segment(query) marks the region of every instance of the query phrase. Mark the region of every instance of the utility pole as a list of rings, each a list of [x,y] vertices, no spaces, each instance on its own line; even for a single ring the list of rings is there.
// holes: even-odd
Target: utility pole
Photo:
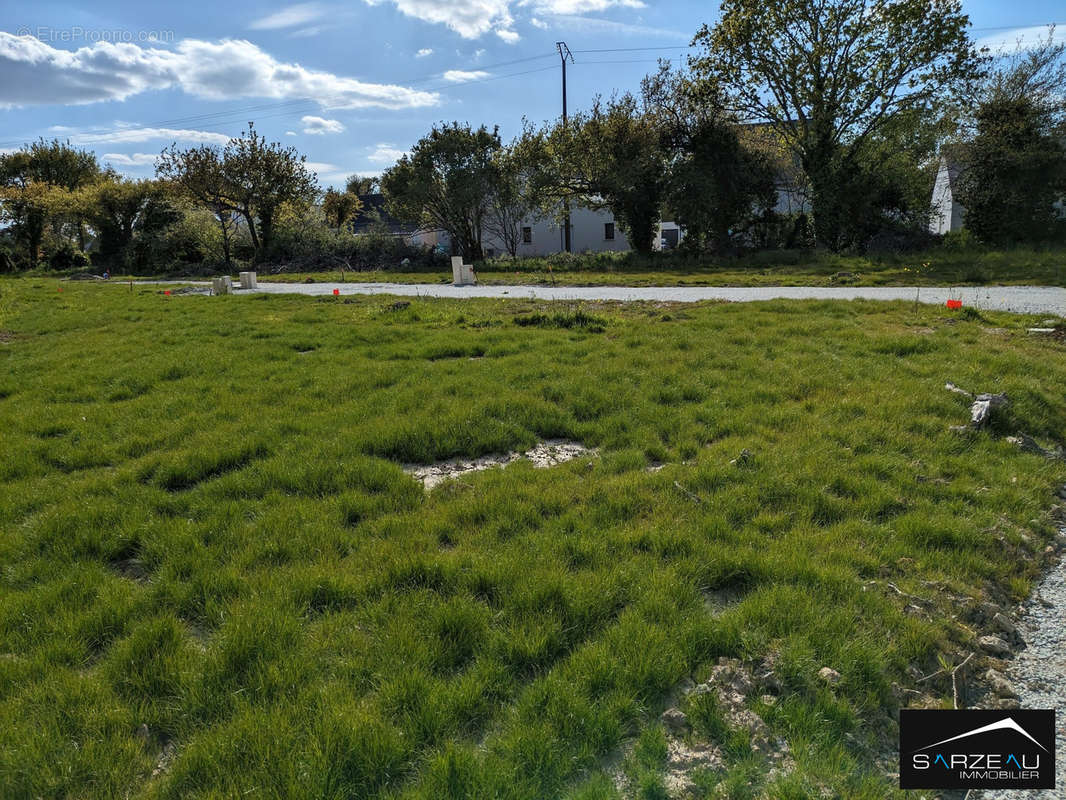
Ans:
[[[565,42],[557,42],[557,49],[561,58],[562,76],[562,120],[564,129],[567,123],[567,83],[566,74],[567,60],[573,63],[574,59],[571,51]],[[571,224],[569,198],[564,200],[564,217],[563,221],[564,241],[564,248],[566,252],[571,252],[572,248],[571,241]]]

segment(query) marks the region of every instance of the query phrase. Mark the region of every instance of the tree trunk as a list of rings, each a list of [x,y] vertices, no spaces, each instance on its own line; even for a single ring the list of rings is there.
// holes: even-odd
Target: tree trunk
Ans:
[[[251,239],[254,254],[253,258],[257,263],[261,252],[260,239],[256,227],[254,217],[248,208],[246,207],[241,209],[241,214],[245,219],[248,226],[250,239]]]
[[[229,234],[229,223],[227,218],[230,212],[227,210],[219,209],[217,212],[222,240],[222,245],[224,262],[227,266],[231,264],[230,237]]]

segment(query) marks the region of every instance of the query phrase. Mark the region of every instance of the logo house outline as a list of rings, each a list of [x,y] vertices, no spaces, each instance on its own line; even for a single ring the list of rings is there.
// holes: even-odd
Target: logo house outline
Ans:
[[[1019,710],[1010,712],[982,710],[925,710],[905,709],[900,711],[900,787],[904,789],[983,788],[1013,788],[1032,789],[1055,788],[1055,712],[1051,710]]]

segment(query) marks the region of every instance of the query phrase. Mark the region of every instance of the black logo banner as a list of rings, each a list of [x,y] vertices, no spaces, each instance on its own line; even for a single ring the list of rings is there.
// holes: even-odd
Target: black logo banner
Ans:
[[[1051,710],[921,710],[905,709],[900,711],[900,788],[905,789],[966,789],[970,788],[1023,789],[1040,789],[1055,788],[1055,712]]]

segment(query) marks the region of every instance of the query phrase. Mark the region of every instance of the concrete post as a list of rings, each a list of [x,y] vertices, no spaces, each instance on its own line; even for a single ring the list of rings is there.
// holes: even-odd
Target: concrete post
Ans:
[[[453,275],[453,285],[460,286],[474,285],[477,282],[471,265],[467,265],[463,263],[463,258],[459,256],[453,256],[451,259]]]

